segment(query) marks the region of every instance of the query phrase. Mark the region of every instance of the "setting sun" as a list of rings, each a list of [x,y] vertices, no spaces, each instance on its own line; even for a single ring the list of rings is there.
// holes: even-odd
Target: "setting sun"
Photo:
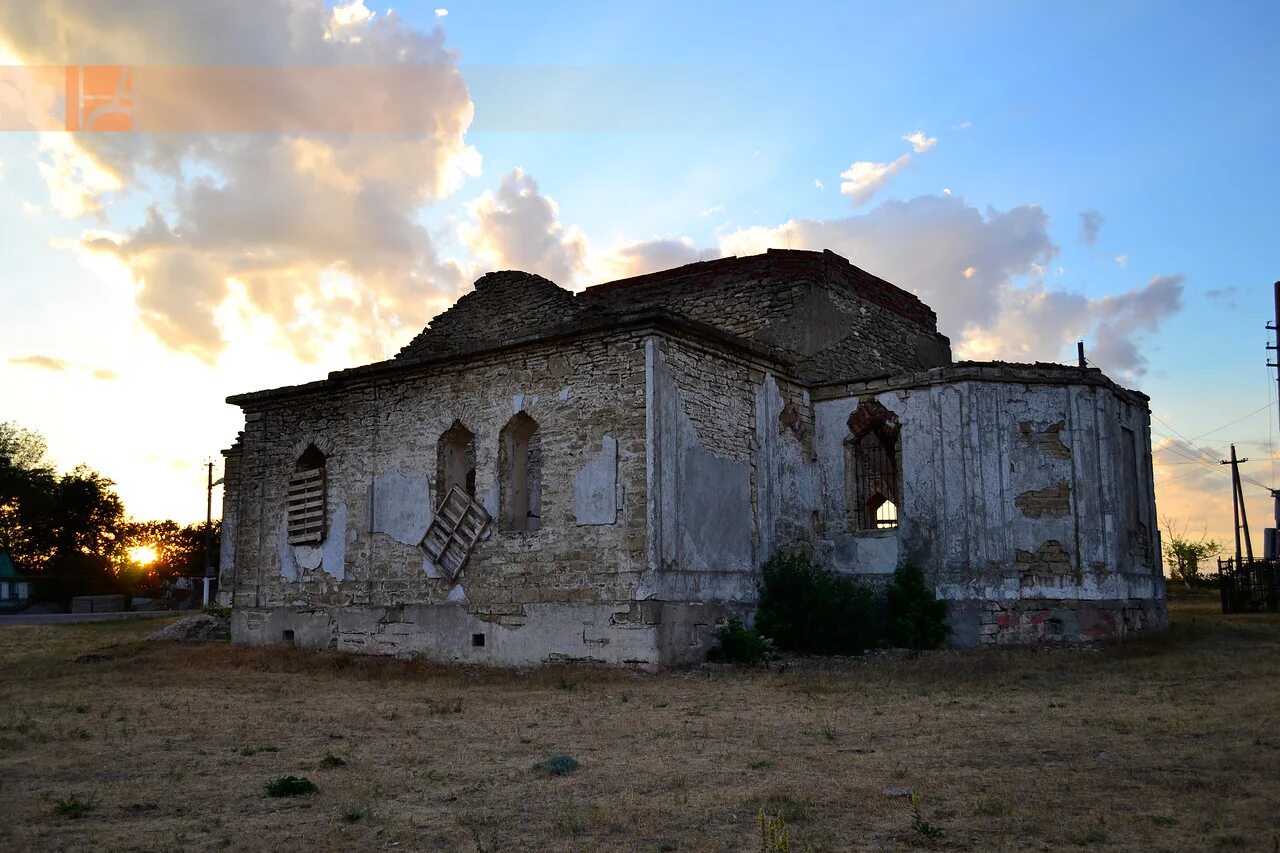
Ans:
[[[128,554],[131,561],[139,565],[144,566],[149,565],[157,559],[158,553],[155,548],[145,545],[132,547],[128,550]]]

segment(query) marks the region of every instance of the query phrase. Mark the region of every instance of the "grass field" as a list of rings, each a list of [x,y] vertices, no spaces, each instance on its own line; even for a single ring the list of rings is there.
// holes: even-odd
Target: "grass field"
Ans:
[[[882,657],[751,671],[711,668],[654,675],[580,668],[512,672],[470,671],[279,649],[161,646],[141,642],[156,621],[0,628],[0,849],[168,849],[760,850],[757,812],[783,816],[795,850],[900,849],[1009,850],[1273,850],[1280,833],[1280,617],[1263,615],[1224,617],[1205,599],[1175,604],[1169,634],[1099,649],[929,653],[914,659]],[[319,791],[295,797],[268,797],[266,783],[290,775],[308,778]],[[565,776],[535,769],[535,764],[566,753],[581,765]]]

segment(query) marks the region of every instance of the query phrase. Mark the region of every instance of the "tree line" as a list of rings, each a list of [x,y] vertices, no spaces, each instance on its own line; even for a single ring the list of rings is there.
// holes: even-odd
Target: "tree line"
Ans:
[[[180,576],[204,575],[205,524],[181,525],[172,520],[144,521],[130,519],[112,481],[84,464],[60,475],[46,457],[48,447],[42,435],[12,422],[0,422],[0,551],[7,552],[16,569],[33,580],[33,597],[38,600],[64,601],[74,595],[122,593],[127,595],[162,596]],[[153,549],[156,557],[144,565],[134,556],[141,547]],[[213,562],[217,562],[219,523],[214,521],[212,532]]]

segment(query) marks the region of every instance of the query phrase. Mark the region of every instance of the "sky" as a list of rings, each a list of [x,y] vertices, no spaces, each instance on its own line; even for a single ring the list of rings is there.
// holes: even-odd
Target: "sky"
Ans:
[[[194,521],[204,516],[204,462],[232,443],[243,419],[226,395],[322,378],[327,371],[389,357],[487,270],[512,267],[540,273],[569,288],[703,259],[781,248],[832,249],[932,305],[959,358],[1074,361],[1076,340],[1112,379],[1150,395],[1158,512],[1182,531],[1232,538],[1228,445],[1237,444],[1256,546],[1271,519],[1277,443],[1275,373],[1266,367],[1280,189],[1274,157],[1280,129],[1280,65],[1273,60],[1280,10],[1274,3],[643,3],[393,3],[258,0],[38,1],[0,5],[0,67],[14,68],[118,64],[140,69],[133,88],[162,88],[174,68],[248,69],[258,76],[219,108],[207,98],[169,108],[169,125],[112,134],[29,129],[21,117],[59,106],[0,83],[0,417],[43,433],[60,468],[85,463],[113,479],[133,516]],[[386,77],[393,68],[412,68],[419,77]]]

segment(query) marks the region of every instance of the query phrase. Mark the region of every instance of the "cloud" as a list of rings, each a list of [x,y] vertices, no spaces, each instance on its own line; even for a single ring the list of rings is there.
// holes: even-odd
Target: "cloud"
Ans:
[[[1179,275],[1158,276],[1121,294],[1092,299],[1068,291],[1050,290],[1041,282],[1034,282],[1023,288],[1006,288],[1000,294],[996,319],[985,326],[971,328],[964,341],[968,356],[982,358],[1053,359],[1075,340],[1085,339],[1088,362],[1119,378],[1142,376],[1146,370],[1146,361],[1138,342],[1147,334],[1156,332],[1163,321],[1177,313],[1182,307],[1183,277]]]
[[[114,380],[119,378],[117,372],[104,368],[94,368],[74,362],[50,356],[36,354],[22,357],[11,357],[7,359],[8,363],[17,366],[23,366],[55,372],[67,372],[73,370],[82,370],[91,374],[95,379],[106,380]]]
[[[816,188],[821,191],[825,189],[823,182],[819,179],[815,178],[813,183]]]
[[[9,357],[8,363],[19,366],[28,366],[55,372],[65,372],[71,364],[67,361],[44,355],[32,355],[21,357]]]
[[[200,133],[42,134],[40,164],[54,209],[65,216],[121,217],[150,201],[153,207],[142,224],[111,239],[85,237],[81,250],[109,254],[127,267],[138,286],[136,305],[146,327],[169,347],[214,362],[244,322],[266,321],[280,341],[306,361],[332,340],[347,341],[353,354],[371,355],[369,341],[420,329],[440,295],[456,293],[463,271],[438,257],[433,237],[419,220],[423,208],[455,192],[467,176],[479,174],[479,156],[463,139],[474,109],[442,30],[416,31],[396,15],[374,15],[361,0],[348,0],[329,9],[321,0],[228,0],[216,6],[189,5],[176,15],[166,4],[142,4],[124,17],[109,5],[85,0],[69,0],[52,7],[0,5],[0,39],[27,64],[59,64],[80,47],[75,59],[106,64],[241,67],[431,67],[437,85],[411,96],[422,130],[398,134]],[[289,126],[331,125],[334,114],[349,111],[354,126],[384,114],[391,123],[404,105],[393,90],[358,99],[300,98]],[[248,115],[281,103],[279,91],[243,91],[232,107]]]
[[[444,8],[436,8],[434,11],[434,15],[439,18],[446,17],[449,13],[448,9]]]
[[[1090,209],[1080,213],[1080,240],[1087,245],[1092,245],[1096,244],[1104,219],[1097,210]]]
[[[1207,290],[1205,294],[1209,298],[1222,303],[1229,309],[1234,310],[1238,308],[1236,298],[1239,294],[1241,289],[1236,286],[1228,286],[1230,287]]]
[[[905,154],[890,163],[879,163],[868,161],[854,162],[849,169],[841,173],[840,192],[853,198],[855,204],[861,204],[870,200],[888,181],[894,175],[910,162],[910,154]]]
[[[593,265],[599,280],[610,280],[635,276],[720,257],[720,252],[715,249],[698,249],[690,238],[661,238],[627,245],[609,254],[603,261]]]
[[[957,130],[965,130],[969,129],[973,126],[971,121],[964,121],[952,127]]]
[[[920,131],[915,131],[902,137],[902,139],[910,143],[916,153],[924,153],[936,146],[938,139],[926,137],[924,133]]]
[[[468,207],[473,221],[462,225],[461,237],[468,249],[490,269],[517,269],[539,274],[563,286],[571,285],[582,272],[587,249],[585,239],[577,228],[567,228],[559,221],[559,210],[554,200],[541,194],[536,181],[520,167],[502,176],[497,192],[486,191]]]
[[[1126,268],[1128,259],[1126,254],[1121,254],[1114,257],[1115,262],[1122,268]]]
[[[954,194],[885,202],[863,214],[832,220],[792,220],[775,227],[757,226],[724,234],[719,242],[722,253],[744,255],[775,248],[832,249],[855,264],[917,294],[938,313],[940,330],[952,337],[958,358],[1057,361],[1073,341],[1085,336],[1093,363],[1123,376],[1141,376],[1146,361],[1136,343],[1180,308],[1183,289],[1181,276],[1160,276],[1121,295],[1092,299],[1064,290],[1051,290],[1043,284],[1044,270],[1060,250],[1048,234],[1049,217],[1039,206],[1028,204],[1001,211],[990,208],[982,212]]]
[[[723,205],[717,205],[702,209],[699,213],[700,218],[704,218],[724,212],[725,208]]]

